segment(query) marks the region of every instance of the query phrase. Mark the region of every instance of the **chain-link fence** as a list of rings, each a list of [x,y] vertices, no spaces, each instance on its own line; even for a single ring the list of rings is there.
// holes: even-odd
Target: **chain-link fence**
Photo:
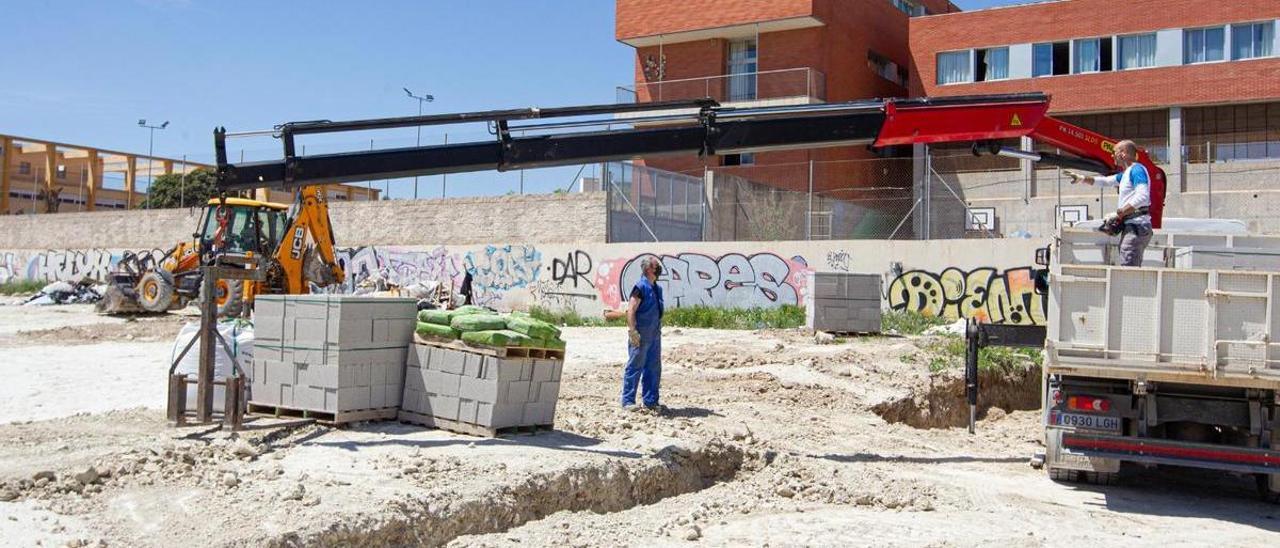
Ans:
[[[890,158],[708,167],[678,173],[624,163],[609,164],[605,185],[610,191],[610,241],[723,241],[746,240],[1026,238],[1052,236],[1061,225],[1099,219],[1118,208],[1118,189],[1075,184],[1057,168],[1041,168],[1029,162],[1007,157],[975,156],[967,146],[925,147],[917,158]],[[1228,148],[1211,144],[1183,146],[1180,162],[1170,163],[1170,151],[1163,142],[1140,143],[1167,174],[1166,217],[1238,219],[1253,233],[1280,233],[1280,199],[1280,143],[1244,144],[1250,157],[1243,157],[1238,142]]]

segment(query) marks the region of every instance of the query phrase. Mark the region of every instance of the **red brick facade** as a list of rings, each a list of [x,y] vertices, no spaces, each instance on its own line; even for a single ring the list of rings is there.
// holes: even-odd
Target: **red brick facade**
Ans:
[[[661,44],[636,48],[635,68],[636,94],[639,102],[723,95],[724,79],[706,79],[726,74],[729,38],[703,38],[688,42],[670,34],[810,16],[818,23],[808,27],[758,34],[758,72],[788,71],[759,78],[759,97],[776,97],[769,86],[804,86],[793,80],[805,78],[804,72],[786,69],[810,69],[820,74],[821,98],[829,102],[879,97],[906,96],[908,89],[879,76],[868,65],[869,50],[906,68],[910,62],[908,16],[886,0],[617,0],[616,33],[619,40],[662,36]],[[796,190],[808,189],[808,169],[799,165],[812,159],[820,161],[868,158],[870,154],[861,146],[809,151],[768,152],[755,155],[757,170],[764,172],[769,165],[796,164],[767,170],[770,183]],[[662,158],[647,162],[657,168],[700,174],[704,165],[717,166],[720,159]],[[820,190],[849,186],[855,164],[828,166],[815,186]],[[932,14],[957,10],[946,0],[923,0]]]
[[[912,95],[941,96],[1039,91],[1051,94],[1054,113],[1075,113],[1270,101],[1280,98],[1280,57],[1190,65],[961,84],[938,85],[936,76],[937,54],[944,51],[1045,42],[1181,28],[1188,28],[1280,18],[1280,0],[1233,0],[1228,2],[1196,0],[1066,0],[1055,2],[914,18],[910,22]]]

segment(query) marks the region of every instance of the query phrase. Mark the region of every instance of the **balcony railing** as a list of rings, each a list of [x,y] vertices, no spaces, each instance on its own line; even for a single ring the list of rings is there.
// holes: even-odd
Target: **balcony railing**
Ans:
[[[709,97],[722,103],[782,99],[801,99],[807,102],[825,102],[825,75],[820,71],[805,67],[798,68],[643,83],[631,86],[617,86],[617,99],[618,103],[634,103]]]

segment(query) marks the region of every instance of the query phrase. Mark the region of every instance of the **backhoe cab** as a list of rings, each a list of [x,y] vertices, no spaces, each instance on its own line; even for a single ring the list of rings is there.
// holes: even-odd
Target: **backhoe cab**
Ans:
[[[226,198],[224,202],[215,198],[208,201],[193,239],[179,243],[155,263],[149,256],[126,254],[112,273],[111,286],[98,309],[104,313],[159,312],[185,307],[190,300],[198,298],[201,288],[201,267],[215,251],[248,256],[273,257],[283,238],[288,221],[288,205],[240,198]],[[219,316],[235,316],[245,310],[244,304],[263,289],[254,281],[218,280],[214,290]]]

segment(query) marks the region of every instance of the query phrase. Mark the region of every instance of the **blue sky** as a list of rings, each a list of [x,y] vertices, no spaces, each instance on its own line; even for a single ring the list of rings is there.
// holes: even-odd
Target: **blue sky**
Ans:
[[[136,126],[140,117],[154,123],[169,119],[171,127],[156,134],[155,154],[209,161],[212,157],[212,128],[221,125],[233,130],[263,129],[284,121],[416,115],[417,103],[404,95],[402,86],[437,97],[426,112],[456,112],[510,107],[571,105],[615,101],[615,86],[629,82],[633,73],[630,49],[614,41],[612,0],[387,0],[374,2],[142,0],[101,1],[29,1],[9,6],[0,22],[0,47],[9,54],[0,57],[0,132],[146,153],[148,132]],[[450,195],[504,193],[517,187],[519,174],[450,177]],[[414,144],[414,130],[368,135],[346,135],[329,147],[359,148],[373,137],[378,147]],[[560,169],[527,173],[526,190],[543,191],[565,186],[577,171]],[[246,149],[246,158],[263,158],[277,150],[274,142],[259,140],[232,144]],[[1008,0],[955,0],[963,10],[1013,3]],[[423,196],[440,193],[438,178],[420,183]],[[392,185],[392,196],[411,196],[413,185]],[[437,129],[424,131],[423,142],[443,139]]]

